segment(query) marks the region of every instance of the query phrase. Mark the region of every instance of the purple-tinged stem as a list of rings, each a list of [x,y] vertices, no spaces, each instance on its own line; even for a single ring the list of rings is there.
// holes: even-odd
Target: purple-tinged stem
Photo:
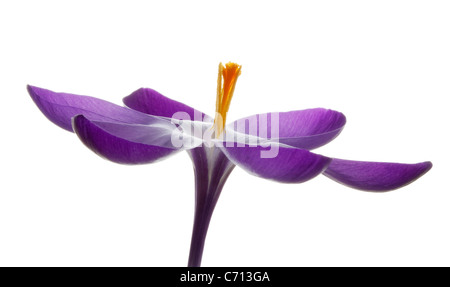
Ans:
[[[195,176],[195,212],[189,259],[188,262],[188,267],[200,267],[206,238],[207,233],[211,218],[223,187],[228,177],[232,171],[235,165],[230,162],[220,149],[214,147],[210,148],[204,147],[199,147],[188,151],[193,163]]]

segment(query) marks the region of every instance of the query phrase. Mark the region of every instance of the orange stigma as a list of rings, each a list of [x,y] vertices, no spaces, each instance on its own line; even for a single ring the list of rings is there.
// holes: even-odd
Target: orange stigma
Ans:
[[[226,118],[234,91],[236,84],[238,78],[241,73],[241,66],[234,63],[228,62],[224,67],[221,62],[219,65],[217,88],[216,109],[216,113],[214,123],[215,135],[218,139],[224,128],[226,122]]]

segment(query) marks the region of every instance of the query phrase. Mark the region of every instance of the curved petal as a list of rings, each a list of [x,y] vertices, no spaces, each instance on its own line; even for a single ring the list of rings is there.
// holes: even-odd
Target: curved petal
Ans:
[[[170,145],[170,134],[167,134],[166,128],[157,127],[154,129],[148,126],[131,125],[115,123],[99,122],[90,121],[84,115],[78,115],[73,118],[73,129],[83,143],[89,148],[97,154],[111,161],[122,164],[140,164],[151,163],[164,158],[178,151],[180,151]],[[160,138],[152,136],[158,134]]]
[[[241,167],[248,172],[260,177],[286,183],[300,183],[311,179],[323,172],[331,161],[331,159],[302,149],[287,147],[282,147],[273,143],[267,147],[246,145],[242,147],[234,146],[234,143],[225,143],[222,149],[229,159],[235,164]]]
[[[130,95],[124,98],[123,101],[126,106],[137,111],[152,115],[170,118],[174,117],[175,113],[183,112],[188,114],[191,121],[212,121],[212,119],[207,115],[189,106],[164,96],[155,90],[148,88],[142,88],[137,90]],[[183,118],[183,120],[187,120],[187,118]],[[180,118],[175,116],[175,118],[181,119]]]
[[[333,159],[331,163],[325,171],[324,175],[340,183],[353,188],[368,191],[390,191],[404,186],[416,180],[430,170],[432,166],[432,162],[425,162],[413,164],[356,161],[337,159]]]
[[[147,124],[155,120],[154,118],[142,113],[123,107],[114,104],[103,100],[87,96],[83,96],[65,93],[58,93],[48,90],[28,85],[27,88],[30,95],[36,104],[48,119],[60,127],[69,131],[73,131],[72,129],[71,118],[81,113],[92,120],[101,120],[113,122],[135,123],[142,124]]]
[[[327,109],[318,108],[304,110],[276,113],[258,114],[238,120],[230,124],[233,129],[240,133],[244,133],[284,144],[303,149],[313,149],[324,145],[332,140],[339,135],[346,123],[346,118],[342,113]]]

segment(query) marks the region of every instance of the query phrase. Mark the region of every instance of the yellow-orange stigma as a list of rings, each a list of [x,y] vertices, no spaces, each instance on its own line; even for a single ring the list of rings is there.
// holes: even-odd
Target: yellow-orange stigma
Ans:
[[[236,84],[238,78],[241,73],[241,66],[234,63],[229,62],[224,67],[221,62],[219,65],[217,88],[216,109],[216,113],[214,123],[215,135],[218,139],[223,131],[226,122],[226,118],[234,91]]]

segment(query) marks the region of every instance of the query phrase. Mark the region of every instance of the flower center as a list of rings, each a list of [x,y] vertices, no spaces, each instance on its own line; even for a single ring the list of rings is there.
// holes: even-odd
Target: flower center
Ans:
[[[223,131],[226,122],[226,118],[234,91],[236,85],[237,79],[241,73],[241,66],[234,63],[229,62],[224,66],[220,62],[219,67],[217,87],[216,110],[215,118],[214,123],[215,135],[218,139]]]

